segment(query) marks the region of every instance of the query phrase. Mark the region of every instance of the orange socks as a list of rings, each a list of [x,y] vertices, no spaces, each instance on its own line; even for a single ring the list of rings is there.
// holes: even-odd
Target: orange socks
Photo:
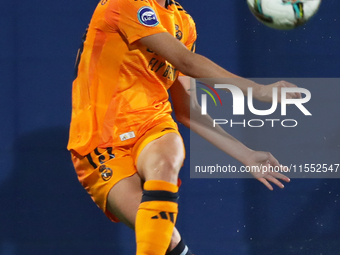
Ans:
[[[169,246],[177,216],[178,210],[177,197],[178,187],[175,185],[164,181],[154,180],[145,182],[142,200],[137,213],[135,230],[136,234],[137,250],[137,255],[161,255],[165,254]]]

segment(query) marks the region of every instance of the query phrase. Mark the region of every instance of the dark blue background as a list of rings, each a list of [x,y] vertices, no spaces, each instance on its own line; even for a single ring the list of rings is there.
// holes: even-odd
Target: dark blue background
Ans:
[[[134,233],[121,224],[111,224],[93,203],[77,181],[66,147],[71,107],[71,88],[74,60],[81,38],[97,2],[93,0],[53,1],[2,1],[0,11],[1,34],[0,41],[0,121],[1,125],[0,140],[0,255],[81,254],[134,254]],[[178,228],[195,254],[276,255],[296,254],[327,255],[340,254],[340,243],[339,200],[340,188],[338,180],[301,179],[292,181],[284,190],[269,191],[255,180],[198,180],[189,178],[188,161],[181,171],[182,182]],[[197,52],[206,56],[232,72],[248,77],[338,77],[340,52],[340,22],[339,18],[340,2],[335,0],[323,1],[320,11],[307,25],[292,31],[276,31],[259,24],[251,15],[244,0],[217,0],[210,2],[182,0],[181,4],[195,19],[198,31]],[[189,131],[181,127],[185,142],[189,144]],[[340,109],[329,109],[329,116],[337,118]],[[320,87],[320,93],[324,93],[326,105],[328,92]]]

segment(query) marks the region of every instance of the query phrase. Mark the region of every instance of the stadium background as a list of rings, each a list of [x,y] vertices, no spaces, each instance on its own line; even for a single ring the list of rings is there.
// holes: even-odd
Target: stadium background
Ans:
[[[66,148],[71,105],[71,88],[75,55],[83,32],[98,1],[93,0],[53,1],[2,1],[0,11],[1,36],[0,41],[0,124],[0,164],[0,255],[134,254],[134,234],[121,224],[111,224],[93,203],[77,181]],[[189,246],[197,254],[224,254],[247,255],[268,254],[283,255],[292,254],[329,255],[340,254],[340,211],[339,206],[340,180],[296,179],[283,190],[268,191],[256,180],[198,180],[189,178],[188,161],[180,173],[184,183],[181,189],[180,208],[178,227]],[[259,24],[251,15],[244,0],[207,2],[182,0],[181,4],[195,19],[198,31],[197,51],[231,71],[247,77],[338,77],[340,66],[340,23],[339,16],[340,2],[335,0],[323,1],[320,11],[307,26],[288,32],[270,30]],[[339,109],[329,109],[330,123],[339,130]],[[189,133],[186,128],[180,127],[188,146]],[[320,92],[325,94],[334,92],[320,88]],[[316,142],[312,146],[326,146]]]

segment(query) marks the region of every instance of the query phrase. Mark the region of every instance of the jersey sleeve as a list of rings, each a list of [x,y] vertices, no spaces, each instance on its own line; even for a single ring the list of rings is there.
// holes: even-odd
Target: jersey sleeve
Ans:
[[[156,8],[149,3],[149,1],[123,0],[117,0],[115,4],[113,4],[111,10],[107,10],[110,17],[115,16],[114,21],[116,23],[115,25],[119,30],[125,37],[130,44],[142,38],[150,35],[168,31],[160,24],[160,23],[158,14]]]
[[[197,51],[196,50],[196,45],[197,35],[196,26],[194,21],[191,16],[187,15],[189,16],[188,19],[187,28],[188,26],[188,37],[185,43],[185,45],[187,48],[189,50],[193,52]],[[180,76],[186,76],[180,72],[179,75]]]
[[[197,51],[196,50],[196,45],[197,35],[196,26],[194,21],[190,16],[188,24],[189,28],[189,35],[187,40],[185,44],[188,49],[193,52]]]

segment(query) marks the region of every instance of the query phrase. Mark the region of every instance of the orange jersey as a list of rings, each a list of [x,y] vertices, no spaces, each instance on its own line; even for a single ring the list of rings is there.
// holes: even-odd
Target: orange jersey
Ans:
[[[72,100],[72,116],[68,149],[72,149],[84,156],[98,147],[122,146],[135,143],[139,135],[146,132],[151,123],[155,125],[164,120],[164,116],[169,116],[172,110],[168,98],[168,89],[178,77],[179,71],[164,59],[142,45],[138,39],[157,33],[168,32],[182,42],[190,51],[195,47],[196,31],[194,22],[179,4],[171,1],[167,9],[161,6],[154,0],[102,0],[97,6],[84,39],[84,43],[78,54],[77,67],[77,76],[73,83]]]

